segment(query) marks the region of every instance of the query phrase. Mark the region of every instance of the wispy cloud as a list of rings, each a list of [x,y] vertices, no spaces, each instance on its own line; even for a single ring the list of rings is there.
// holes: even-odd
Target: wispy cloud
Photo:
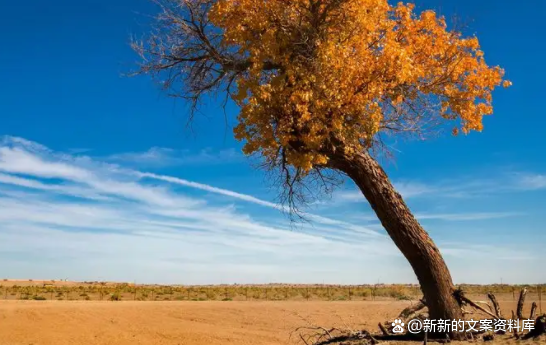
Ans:
[[[406,199],[432,194],[438,192],[436,188],[419,182],[401,181],[399,182],[394,182],[393,184],[396,190]],[[339,191],[334,195],[333,202],[367,202],[363,195],[361,191],[357,190],[345,190],[343,191]]]
[[[505,172],[486,179],[472,178],[464,178],[430,182],[426,183],[418,181],[397,181],[393,182],[394,188],[402,195],[404,199],[427,198],[467,199],[471,198],[490,197],[494,195],[519,192],[542,190],[546,189],[546,175],[527,172]],[[333,203],[356,202],[367,202],[359,190],[341,190],[336,193],[332,199]]]
[[[189,187],[201,190],[226,196],[231,197],[249,202],[263,206],[269,207],[281,210],[282,208],[280,205],[254,197],[250,195],[239,193],[229,190],[224,189],[179,178],[170,176],[160,175],[152,173],[147,173],[135,172],[135,174],[141,178],[146,178],[163,181],[187,187]]]
[[[43,253],[58,259],[70,255],[89,264],[97,254],[123,261],[122,254],[127,254],[126,244],[135,244],[134,255],[149,253],[157,266],[176,260],[199,262],[204,265],[219,254],[236,257],[236,253],[245,253],[256,258],[256,262],[283,258],[338,261],[352,253],[366,252],[370,255],[388,256],[396,253],[390,241],[375,231],[343,221],[311,215],[313,224],[319,225],[303,224],[295,232],[288,224],[276,204],[248,195],[170,176],[146,173],[86,157],[54,152],[41,145],[18,138],[2,138],[0,149],[0,249],[6,253],[13,252],[15,243],[17,251],[29,256],[37,247]],[[243,201],[263,206],[271,214],[267,217],[276,221],[261,221],[250,215],[238,212],[234,204],[218,204],[205,199],[205,195],[189,191],[221,194],[235,201]],[[182,190],[170,186],[189,187]],[[16,255],[8,259],[13,261],[20,256]],[[175,242],[178,246],[176,251],[173,246]]]
[[[423,183],[415,182],[406,182],[395,182],[394,185],[396,189],[403,197],[407,198],[411,198],[435,193],[437,191],[436,187],[431,186]]]
[[[469,221],[484,220],[506,218],[511,217],[515,217],[525,215],[521,213],[511,212],[491,212],[489,213],[485,212],[483,213],[431,213],[418,213],[414,216],[419,220],[434,220],[457,221]]]
[[[161,175],[150,173],[145,173],[137,172],[136,175],[142,178],[148,178],[167,182],[183,186],[197,189],[230,197],[281,211],[288,211],[284,206],[257,198],[253,196],[232,191],[208,185],[182,179],[176,177]],[[365,233],[372,236],[382,236],[377,231],[360,226],[344,221],[310,213],[301,212],[301,215],[307,219],[314,222],[333,226],[337,225],[358,232]]]
[[[201,150],[197,153],[193,153],[188,150],[177,150],[169,148],[153,147],[145,151],[139,152],[129,152],[114,154],[103,158],[105,161],[127,165],[140,168],[158,168],[170,166],[193,165],[209,165],[224,164],[236,162],[243,160],[242,154],[231,148],[214,151],[210,148]]]
[[[525,216],[525,213],[517,212],[470,212],[448,213],[418,212],[414,214],[418,221],[432,220],[449,221],[472,221],[487,220],[507,218]],[[378,219],[375,214],[367,213],[364,214],[358,214],[351,218],[354,221],[358,220],[366,222],[366,226],[372,228],[378,228],[372,224],[377,224]]]
[[[48,277],[67,276],[73,279],[100,279],[195,283],[290,281],[305,282],[359,283],[376,281],[379,274],[390,272],[385,282],[395,282],[407,276],[408,269],[395,246],[381,230],[351,222],[347,217],[342,218],[311,214],[307,215],[311,222],[292,228],[277,204],[245,194],[177,177],[140,171],[129,165],[115,164],[87,156],[52,151],[45,146],[19,138],[5,137],[0,140],[0,259],[7,264],[3,274],[18,277]],[[238,202],[262,206],[259,212],[245,213],[239,211]],[[459,253],[459,245],[445,246],[449,255]],[[354,273],[369,265],[375,269],[358,275]],[[211,192],[227,198],[207,198]],[[409,193],[418,193],[418,188],[408,188]],[[455,217],[447,214],[443,218]]]
[[[516,187],[525,190],[539,190],[546,189],[546,175],[527,173],[519,173],[514,176],[517,182]]]
[[[494,258],[501,259],[505,261],[520,260],[538,260],[535,254],[524,251],[518,250],[504,246],[494,246],[486,244],[480,244],[456,242],[447,242],[442,244],[444,249],[440,250],[445,254],[457,258],[471,258],[472,260],[481,259],[489,260],[494,257]]]

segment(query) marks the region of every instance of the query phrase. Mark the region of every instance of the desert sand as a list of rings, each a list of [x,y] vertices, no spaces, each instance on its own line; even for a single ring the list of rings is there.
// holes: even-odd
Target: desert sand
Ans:
[[[377,330],[377,323],[394,318],[403,308],[413,303],[409,301],[370,301],[316,302],[274,301],[268,302],[206,301],[200,302],[186,301],[152,302],[126,301],[118,302],[96,301],[26,301],[0,300],[0,345],[126,345],[131,344],[160,345],[218,345],[222,344],[255,345],[301,344],[297,336],[290,337],[291,330],[309,323],[329,327]],[[507,311],[515,307],[514,302],[503,300],[500,305]],[[494,344],[516,343],[515,340],[495,340]],[[546,344],[545,339],[527,341],[531,344]]]

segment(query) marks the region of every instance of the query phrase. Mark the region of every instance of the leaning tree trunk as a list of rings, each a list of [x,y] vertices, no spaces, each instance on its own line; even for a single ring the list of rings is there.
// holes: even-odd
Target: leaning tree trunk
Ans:
[[[437,247],[413,215],[399,193],[395,190],[388,177],[376,160],[367,153],[363,153],[351,158],[338,155],[331,157],[330,164],[332,168],[342,171],[354,181],[370,204],[389,235],[411,265],[418,279],[428,307],[430,319],[438,319],[451,320],[463,318],[461,308],[454,296],[454,287],[450,273]]]

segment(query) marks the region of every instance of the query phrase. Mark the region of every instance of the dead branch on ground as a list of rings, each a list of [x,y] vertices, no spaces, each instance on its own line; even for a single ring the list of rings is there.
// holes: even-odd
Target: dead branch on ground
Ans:
[[[502,314],[499,303],[498,302],[494,294],[490,293],[487,294],[489,295],[487,295],[493,305],[495,312],[496,315],[501,319],[502,319]]]
[[[480,311],[492,317],[496,320],[501,318],[489,311],[484,308],[477,303],[471,300],[464,295],[463,291],[459,290],[458,290],[456,291],[455,292],[455,296],[461,306],[463,306],[467,304]]]
[[[424,332],[413,334],[414,333],[393,334],[390,322],[378,323],[380,333],[373,334],[365,330],[356,331],[349,329],[329,328],[311,325],[297,328],[294,332],[303,331],[306,333],[298,335],[305,345],[352,345],[376,344],[382,341],[409,341],[446,343],[451,341],[447,333],[444,338],[439,334]],[[473,313],[466,310],[462,306],[469,306],[489,316],[494,320],[503,320],[500,307],[496,298],[492,293],[487,294],[491,304],[481,301],[473,301],[466,297],[462,290],[456,290],[455,296],[461,305],[464,315]],[[546,313],[535,320],[534,329],[527,333],[520,332],[516,329],[512,330],[513,337],[520,340],[535,338],[546,333]],[[426,301],[422,300],[416,304],[407,307],[401,311],[397,318],[406,322],[409,318],[425,320],[429,318],[428,313],[416,313],[426,307]],[[468,332],[464,334],[468,341],[490,341],[495,340],[495,336],[504,336],[507,331],[489,331],[479,330],[475,332]],[[520,292],[517,310],[519,315],[522,311],[526,293],[526,288]],[[537,304],[533,302],[531,308],[531,320],[536,313]],[[491,308],[490,312],[479,304],[486,304]],[[512,320],[516,320],[516,312],[512,311]],[[308,323],[310,322],[304,319]]]
[[[537,303],[535,302],[533,302],[531,308],[530,315],[529,319],[535,319],[536,315]]]
[[[527,289],[525,288],[522,290],[521,290],[518,301],[516,315],[518,319],[523,319],[523,307],[525,299],[527,293]]]

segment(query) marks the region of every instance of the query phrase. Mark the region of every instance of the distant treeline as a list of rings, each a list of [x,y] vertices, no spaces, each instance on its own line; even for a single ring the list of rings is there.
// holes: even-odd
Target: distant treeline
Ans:
[[[418,285],[404,284],[389,285],[385,284],[365,285],[294,285],[280,284],[258,285],[237,285],[181,286],[118,284],[112,283],[86,282],[69,286],[56,286],[54,282],[33,285],[21,286],[15,284],[10,286],[6,285],[4,280],[2,295],[3,299],[38,300],[109,300],[113,301],[126,300],[151,301],[200,301],[215,300],[220,301],[243,300],[314,300],[335,301],[392,299],[399,300],[416,300],[421,298],[422,294]],[[485,285],[462,284],[457,286],[469,294],[486,294],[490,292],[497,294],[510,293],[515,296],[521,289],[526,288],[531,292],[546,291],[546,285],[507,285],[503,284]]]

